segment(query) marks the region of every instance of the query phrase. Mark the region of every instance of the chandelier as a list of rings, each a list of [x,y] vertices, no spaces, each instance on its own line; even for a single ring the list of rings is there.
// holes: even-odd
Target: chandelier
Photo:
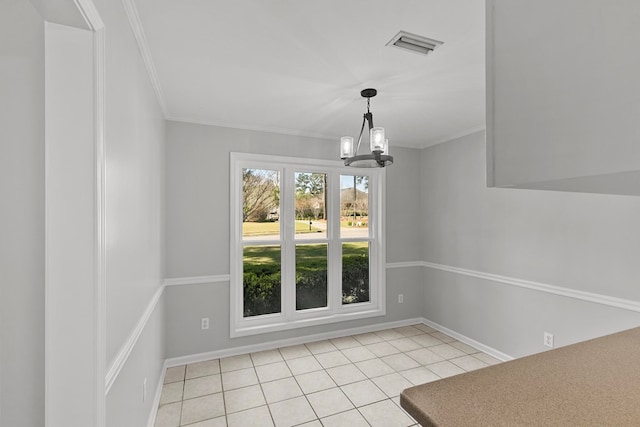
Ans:
[[[345,136],[341,137],[340,146],[340,155],[346,166],[371,168],[376,167],[384,167],[393,164],[393,157],[388,154],[388,141],[385,137],[385,131],[383,127],[374,127],[373,122],[373,117],[370,111],[370,99],[378,94],[376,89],[369,88],[361,91],[361,96],[367,99],[367,111],[364,115],[362,125],[357,143],[357,145],[354,145],[354,138],[350,136]],[[370,154],[357,155],[360,147],[366,122],[368,124],[369,132]]]

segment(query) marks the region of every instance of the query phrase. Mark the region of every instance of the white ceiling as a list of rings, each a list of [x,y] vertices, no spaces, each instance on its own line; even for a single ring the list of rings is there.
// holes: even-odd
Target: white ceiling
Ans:
[[[384,126],[391,146],[426,147],[482,129],[485,125],[484,0],[135,0],[166,110],[167,118],[216,125],[331,138],[336,140],[343,135],[357,136],[367,101],[360,97],[360,89],[374,87],[379,95],[370,101],[376,126]],[[426,57],[384,45],[401,30],[442,41],[443,45]]]

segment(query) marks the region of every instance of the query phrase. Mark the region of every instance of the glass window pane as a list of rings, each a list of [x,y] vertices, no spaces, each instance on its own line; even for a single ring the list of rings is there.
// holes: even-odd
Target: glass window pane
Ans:
[[[278,240],[280,236],[280,173],[274,170],[256,169],[243,169],[242,176],[243,180],[242,193],[243,235],[243,240]]]
[[[279,313],[281,310],[281,250],[280,246],[245,246],[243,252],[243,309],[244,317],[248,317],[273,313]]]
[[[368,224],[369,216],[368,212],[369,198],[369,181],[368,176],[341,175],[340,182],[340,210],[341,214],[340,229],[340,234],[341,238],[363,237],[369,237],[369,232]]]
[[[327,306],[327,277],[328,263],[327,252],[328,244],[307,244],[305,245],[296,245],[296,310],[302,310]]]
[[[325,173],[295,172],[295,235],[296,239],[304,239],[327,238],[326,205],[326,181],[327,177]]]
[[[342,304],[348,304],[362,302],[368,302],[370,299],[369,270],[369,242],[351,242],[342,244]]]

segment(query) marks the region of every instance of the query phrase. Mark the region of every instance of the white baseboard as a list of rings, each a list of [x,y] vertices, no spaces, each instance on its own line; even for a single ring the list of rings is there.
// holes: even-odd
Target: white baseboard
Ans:
[[[515,359],[508,355],[474,340],[425,318],[413,318],[399,321],[389,322],[379,324],[336,331],[268,342],[254,345],[242,346],[202,353],[166,359],[164,363],[163,370],[156,392],[147,427],[153,427],[157,413],[167,368],[215,359],[273,349],[283,347],[308,343],[321,340],[337,338],[388,329],[412,325],[420,323],[429,326],[481,351],[501,361],[507,361]]]
[[[423,322],[423,318],[414,318],[397,321],[346,329],[279,340],[263,343],[251,345],[235,347],[208,352],[184,356],[167,359],[167,366],[172,367],[214,359],[256,352],[317,341],[377,331],[392,328],[401,327]]]
[[[502,361],[508,361],[514,359],[512,356],[508,355],[459,333],[443,326],[435,322],[429,320],[425,318],[426,319],[422,319],[422,323],[448,335],[466,344]]]
[[[432,321],[425,318],[414,318],[404,320],[384,323],[361,327],[304,336],[251,345],[235,347],[219,350],[166,359],[165,363],[166,367],[171,367],[244,354],[251,353],[294,345],[299,345],[322,340],[331,339],[394,328],[412,325],[420,323],[433,328],[502,361],[514,360],[513,357],[472,339]]]
[[[501,360],[511,360],[512,357],[440,325],[423,318],[406,320],[329,333],[295,338],[262,344],[232,348],[199,354],[167,359],[169,366],[177,366],[182,364],[281,347],[319,340],[374,331],[386,328],[402,326],[413,323],[424,323]],[[422,267],[458,274],[518,287],[609,306],[631,311],[640,312],[640,302],[598,294],[552,285],[440,264],[425,261],[392,262],[386,265],[387,269]],[[107,393],[122,368],[148,320],[164,289],[169,286],[174,286],[209,283],[224,283],[229,281],[229,274],[204,276],[165,279],[155,295],[127,341],[116,357],[106,375],[105,387]]]
[[[158,384],[157,384],[152,405],[151,411],[148,418],[147,427],[154,427],[160,402],[163,387],[166,374],[167,366],[166,360],[163,365],[162,370]]]
[[[148,426],[152,427],[156,416],[167,368],[208,360],[273,349],[282,347],[347,336],[421,323],[431,327],[502,361],[514,360],[513,357],[430,320],[421,317],[409,319],[298,337],[245,346],[241,346],[166,359],[164,363],[162,375],[156,390],[152,410],[149,416]],[[631,311],[640,312],[640,302],[586,292],[578,290],[477,271],[423,261],[388,263],[386,269],[421,267],[429,268],[528,289],[609,306]],[[140,334],[165,288],[169,286],[210,283],[227,283],[230,275],[216,275],[214,276],[205,276],[165,279],[134,330],[106,375],[107,392],[125,363]]]

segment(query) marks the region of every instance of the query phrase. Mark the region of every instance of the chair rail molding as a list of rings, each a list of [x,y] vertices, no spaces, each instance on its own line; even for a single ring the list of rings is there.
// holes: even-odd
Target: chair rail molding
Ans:
[[[636,312],[640,312],[640,302],[632,300],[615,297],[548,284],[505,276],[473,270],[425,261],[421,263],[425,267],[447,272],[459,274],[509,285],[538,291],[590,302]]]
[[[223,275],[217,275],[197,276],[185,277],[169,278],[165,278],[163,284],[165,286],[180,286],[184,285],[205,284],[209,283],[230,282],[230,276],[228,273]]]
[[[105,377],[105,381],[104,394],[107,395],[117,378],[119,374],[125,365],[129,356],[135,347],[151,316],[155,310],[164,292],[165,286],[161,285],[154,294],[142,315],[126,341],[114,359],[109,368]]]

